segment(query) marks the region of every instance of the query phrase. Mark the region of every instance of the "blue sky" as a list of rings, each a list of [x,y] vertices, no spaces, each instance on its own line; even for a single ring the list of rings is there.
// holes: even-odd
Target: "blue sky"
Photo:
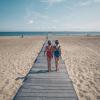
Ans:
[[[100,31],[100,0],[0,0],[0,31]]]

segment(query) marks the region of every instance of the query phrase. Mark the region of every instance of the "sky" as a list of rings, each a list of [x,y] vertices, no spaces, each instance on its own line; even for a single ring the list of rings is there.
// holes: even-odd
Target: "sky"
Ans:
[[[0,31],[100,31],[100,0],[0,0]]]

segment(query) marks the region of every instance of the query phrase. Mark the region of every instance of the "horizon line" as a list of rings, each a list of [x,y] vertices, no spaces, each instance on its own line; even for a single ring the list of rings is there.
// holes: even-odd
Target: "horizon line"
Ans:
[[[100,32],[100,31],[0,31],[1,32]]]

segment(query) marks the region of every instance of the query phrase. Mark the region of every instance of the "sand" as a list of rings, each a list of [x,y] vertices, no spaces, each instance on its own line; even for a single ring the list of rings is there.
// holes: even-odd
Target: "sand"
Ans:
[[[71,78],[77,94],[79,98],[79,100],[96,100],[97,96],[100,96],[100,37],[91,37],[81,36],[83,37],[77,36],[59,36],[61,37],[56,37],[60,40],[62,51],[62,56],[65,61],[66,67],[68,71],[69,75],[70,79]],[[19,87],[21,86],[23,78],[28,72],[32,66],[33,63],[45,40],[45,38],[40,36],[36,37],[37,36],[30,38],[31,37],[26,37],[22,38],[16,37],[10,38],[12,37],[5,37],[7,38],[0,37],[0,100],[11,100],[16,93]]]
[[[0,37],[0,100],[12,100],[13,97],[16,93],[19,87],[21,86],[23,78],[28,72],[32,66],[33,63],[38,54],[38,53],[40,50],[45,40],[45,37],[39,36],[35,36],[33,37],[26,37],[22,38],[18,37]]]
[[[64,36],[57,38],[60,40],[62,51],[62,56],[65,61],[69,75],[72,80],[74,86],[77,94],[79,98],[79,100],[97,100],[97,96],[99,96],[99,100],[100,100],[100,37],[96,37],[76,36],[72,36],[74,37],[69,36],[63,37]]]

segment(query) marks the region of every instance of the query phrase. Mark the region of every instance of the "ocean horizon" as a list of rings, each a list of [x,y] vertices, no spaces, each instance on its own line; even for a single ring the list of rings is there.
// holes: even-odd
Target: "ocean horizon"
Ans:
[[[51,32],[0,32],[0,36],[23,36],[21,35],[27,36],[31,36],[40,35],[47,36],[48,34],[55,35],[59,35],[63,36],[61,35],[74,36],[75,34],[75,36],[79,35],[77,36],[95,36],[100,35],[100,32],[75,32],[77,31],[73,32],[67,32],[69,31],[65,32],[62,31],[58,32],[53,32],[49,31]]]

